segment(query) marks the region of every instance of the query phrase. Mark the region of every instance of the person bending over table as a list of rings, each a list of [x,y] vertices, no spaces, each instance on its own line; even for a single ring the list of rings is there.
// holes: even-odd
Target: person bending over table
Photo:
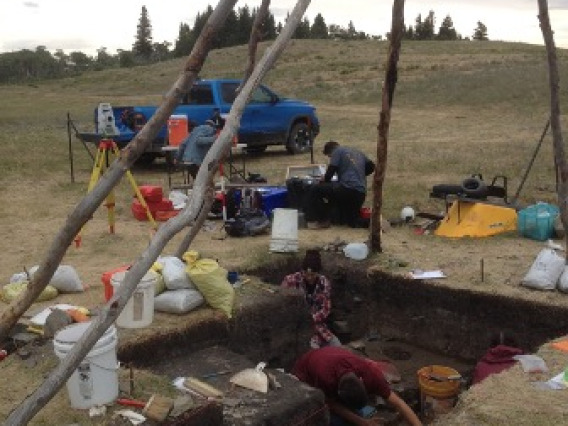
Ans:
[[[207,153],[217,138],[218,129],[214,120],[207,120],[205,124],[195,127],[188,136],[184,139],[180,145],[176,156],[174,160],[174,164],[178,164],[182,163],[187,165],[187,170],[190,176],[195,179],[198,171]]]
[[[366,177],[374,172],[376,165],[364,154],[355,148],[345,147],[334,141],[329,141],[324,145],[323,154],[331,158],[322,182],[311,187],[309,192],[306,213],[307,226],[311,229],[328,228],[330,224],[330,206],[335,207],[339,214],[339,224],[347,225],[351,227],[361,227],[360,210],[366,198]],[[331,180],[337,174],[337,181]]]

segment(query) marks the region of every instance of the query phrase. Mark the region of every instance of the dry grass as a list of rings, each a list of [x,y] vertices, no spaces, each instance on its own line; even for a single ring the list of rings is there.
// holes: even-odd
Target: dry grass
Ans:
[[[404,205],[413,205],[417,210],[437,212],[443,209],[443,202],[427,197],[433,184],[458,183],[471,173],[482,173],[486,179],[503,174],[509,177],[510,191],[515,192],[548,116],[548,100],[545,51],[541,47],[510,43],[403,43],[389,139],[388,163],[384,201],[384,217],[396,216]],[[144,68],[95,72],[80,77],[25,86],[0,86],[0,119],[3,154],[0,158],[0,232],[2,236],[0,264],[4,284],[13,274],[40,262],[69,212],[84,195],[91,170],[90,160],[80,143],[72,139],[75,183],[70,182],[66,113],[70,113],[81,130],[92,130],[93,111],[98,101],[119,104],[158,103],[181,69],[181,59]],[[386,48],[385,42],[295,41],[266,80],[280,94],[305,98],[317,106],[322,126],[314,157],[317,163],[327,162],[319,147],[330,138],[358,148],[375,157],[379,98]],[[518,284],[542,245],[513,235],[479,240],[467,239],[454,241],[430,236],[416,236],[408,227],[388,231],[383,238],[384,253],[374,257],[377,266],[394,273],[404,273],[413,268],[429,269],[442,268],[449,276],[437,285],[479,290],[565,306],[565,296],[557,293],[538,293],[521,288]],[[62,263],[73,265],[91,289],[80,296],[59,296],[58,302],[74,302],[92,307],[103,303],[100,273],[135,260],[147,246],[151,230],[147,223],[135,221],[130,212],[131,188],[124,182],[117,189],[117,234],[109,235],[104,207],[98,210],[84,231],[82,248],[68,250]],[[279,256],[267,253],[269,236],[220,240],[221,231],[200,232],[192,247],[230,269],[244,269],[260,262],[273,262]],[[556,200],[550,135],[547,136],[519,200],[525,204]],[[271,184],[284,184],[287,165],[307,164],[308,156],[287,156],[281,148],[271,148],[265,155],[247,157],[247,170],[263,174]],[[211,52],[202,76],[240,77],[245,47]],[[328,243],[338,238],[348,241],[364,241],[367,237],[365,230],[335,228],[325,231],[300,230],[301,249]],[[29,377],[18,393],[4,380],[0,386],[2,395],[13,394],[13,400],[0,402],[0,413],[4,414],[40,382],[43,371]],[[158,164],[152,169],[136,169],[133,174],[139,184],[167,185],[164,164]],[[562,82],[568,78],[567,51],[559,51]],[[175,237],[163,252],[173,253],[183,236]],[[562,112],[568,110],[567,90],[561,85]],[[484,258],[486,277],[481,283],[479,269],[480,260]],[[508,413],[519,412],[518,419],[524,419],[526,413],[516,406]],[[480,404],[476,392],[464,404]],[[64,422],[73,423],[73,413],[66,411]],[[62,404],[48,412],[65,412]],[[567,116],[562,117],[564,130],[568,124]],[[8,363],[1,363],[3,378]],[[480,409],[478,420],[488,416]],[[399,260],[409,265],[399,268]]]

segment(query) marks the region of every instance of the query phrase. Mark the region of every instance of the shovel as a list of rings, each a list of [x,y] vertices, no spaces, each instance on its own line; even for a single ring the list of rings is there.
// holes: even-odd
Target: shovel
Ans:
[[[263,393],[267,393],[269,384],[267,375],[265,374],[263,370],[266,365],[264,362],[260,362],[255,368],[248,368],[241,371],[232,376],[229,381],[234,384],[242,387]]]

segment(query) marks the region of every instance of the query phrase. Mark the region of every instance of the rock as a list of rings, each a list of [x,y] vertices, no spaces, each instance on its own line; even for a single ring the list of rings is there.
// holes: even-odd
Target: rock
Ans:
[[[45,324],[43,328],[45,338],[51,338],[61,329],[68,325],[72,324],[73,320],[70,315],[63,311],[59,309],[54,309],[49,315],[46,320]]]

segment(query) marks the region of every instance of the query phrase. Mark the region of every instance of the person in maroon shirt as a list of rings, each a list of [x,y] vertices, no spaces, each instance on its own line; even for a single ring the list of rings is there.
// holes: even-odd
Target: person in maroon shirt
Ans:
[[[393,392],[384,376],[373,361],[359,356],[344,348],[340,347],[327,346],[322,348],[310,350],[297,360],[292,370],[292,374],[305,383],[324,392],[330,411],[342,419],[356,425],[376,425],[376,420],[364,418],[354,412],[368,404],[369,395],[378,395],[399,412],[408,423],[414,426],[422,424],[410,407],[397,395]]]

